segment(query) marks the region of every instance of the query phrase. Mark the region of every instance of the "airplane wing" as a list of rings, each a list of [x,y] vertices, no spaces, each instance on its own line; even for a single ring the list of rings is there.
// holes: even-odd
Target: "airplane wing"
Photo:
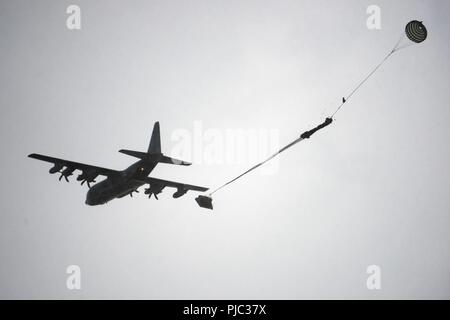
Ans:
[[[32,153],[28,157],[39,160],[49,162],[54,164],[54,167],[51,168],[49,172],[52,173],[61,172],[60,180],[63,176],[68,182],[68,176],[72,175],[73,171],[78,170],[82,171],[82,173],[77,180],[91,182],[99,175],[110,176],[119,174],[119,171],[90,165],[67,160]],[[65,167],[65,169],[61,171],[60,170]]]
[[[174,199],[180,197],[190,190],[203,192],[208,190],[209,188],[198,186],[166,180],[155,178],[149,177],[145,177],[147,178],[139,179],[138,181],[149,184],[150,188],[146,190],[145,194],[149,194],[149,198],[153,193],[156,198],[159,193],[166,187],[170,187],[177,188],[177,191],[173,195]]]
[[[142,181],[151,185],[154,184],[163,185],[169,187],[177,188],[180,189],[198,191],[203,192],[208,190],[209,188],[199,186],[191,185],[183,183],[175,182],[167,180],[160,179],[156,178],[149,177],[142,179]]]

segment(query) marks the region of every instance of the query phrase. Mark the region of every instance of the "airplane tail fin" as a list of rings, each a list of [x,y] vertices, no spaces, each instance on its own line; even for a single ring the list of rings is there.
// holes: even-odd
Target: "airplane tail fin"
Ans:
[[[161,150],[160,131],[160,127],[159,122],[155,122],[150,142],[148,149],[148,153],[151,154],[161,154]]]
[[[191,163],[173,158],[166,156],[161,153],[160,128],[159,122],[155,122],[153,129],[152,134],[147,153],[137,151],[122,149],[118,151],[122,153],[141,159],[146,160],[151,160],[156,161],[160,163],[165,163],[170,164],[187,166],[191,165]]]

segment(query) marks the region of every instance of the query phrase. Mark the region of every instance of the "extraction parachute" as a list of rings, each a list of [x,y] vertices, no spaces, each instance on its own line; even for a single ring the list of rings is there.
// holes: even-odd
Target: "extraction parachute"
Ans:
[[[413,20],[408,23],[405,28],[405,32],[401,36],[393,48],[383,59],[380,63],[376,65],[368,75],[346,96],[342,97],[342,101],[333,114],[324,121],[324,122],[313,129],[305,132],[298,138],[293,141],[265,160],[259,163],[238,176],[222,185],[207,195],[201,195],[196,198],[196,203],[201,207],[213,210],[212,200],[211,196],[216,192],[257,168],[299,142],[305,139],[309,139],[311,135],[332,123],[334,117],[339,111],[349,100],[365,83],[395,52],[415,44],[418,44],[426,40],[428,33],[426,28],[421,21]],[[405,44],[406,37],[411,41],[406,43]]]
[[[405,28],[405,32],[408,38],[412,41],[416,43],[420,43],[424,41],[427,37],[427,30],[421,21],[413,20],[407,24]]]
[[[407,24],[398,41],[394,47],[391,54],[395,52],[413,45],[418,44],[426,40],[428,34],[427,30],[422,21],[412,20]]]

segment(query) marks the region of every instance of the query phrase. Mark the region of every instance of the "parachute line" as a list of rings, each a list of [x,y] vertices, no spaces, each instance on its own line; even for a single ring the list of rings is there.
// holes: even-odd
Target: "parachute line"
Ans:
[[[393,49],[393,51],[395,51],[399,50],[399,47],[403,40],[406,39],[406,34],[403,32],[402,32],[399,38],[399,39],[395,45]]]
[[[209,193],[209,195],[211,195],[228,185],[245,175],[251,171],[252,171],[275,157],[279,154],[281,153],[292,146],[303,140],[305,138],[300,137],[278,151],[265,160],[255,165],[243,173],[231,180],[214,190],[213,192]]]
[[[243,173],[219,187],[209,194],[210,196],[221,189],[242,177],[243,176],[264,164],[278,155],[294,145],[305,139],[309,139],[314,133],[322,129],[332,123],[332,118],[327,118],[324,122],[314,128],[310,130],[306,131],[300,135],[300,137],[291,142],[263,161],[255,165]]]
[[[345,97],[342,102],[335,111],[325,122],[314,129],[306,132],[302,134],[299,138],[293,141],[275,153],[265,160],[255,165],[243,173],[222,185],[213,191],[208,194],[211,196],[218,191],[252,171],[264,164],[278,155],[287,149],[305,139],[310,137],[310,135],[318,130],[331,123],[333,118],[343,106],[364,84],[386,61],[390,56],[398,50],[398,46],[403,38],[402,36],[397,43],[391,51],[384,58],[381,62],[377,64],[373,70],[350,92],[350,94]]]
[[[332,119],[348,100],[362,87],[362,85],[366,83],[369,78],[381,67],[392,54],[396,52],[396,48],[394,48],[388,55],[384,57],[384,58],[367,76],[351,91],[349,95],[346,96],[338,107],[335,111],[331,116]]]
[[[391,55],[400,50],[408,47],[414,45],[414,42],[410,42],[402,45],[402,41],[408,37],[411,41],[409,34],[402,32],[401,36],[391,51],[385,56],[381,62],[377,64],[367,76],[352,90],[348,96],[344,97],[341,103],[335,111],[331,116],[332,119],[348,100],[360,89],[377,70],[386,62]],[[421,25],[422,26],[420,30],[424,32],[426,38],[426,31],[425,26]]]
[[[342,101],[332,115],[326,119],[323,123],[312,129],[301,134],[301,136],[276,152],[265,160],[255,165],[246,171],[209,193],[210,196],[235,181],[269,161],[284,151],[303,140],[308,139],[316,132],[332,123],[334,117],[341,109],[348,100],[357,92],[394,53],[411,45],[423,42],[427,37],[427,30],[421,21],[413,20],[407,24],[404,31],[393,48],[370,72],[366,77],[362,79],[350,93],[345,97],[343,97]],[[212,209],[212,198],[204,196],[199,196],[197,201],[201,207]],[[413,43],[402,44],[402,40],[406,39],[407,38]],[[207,206],[204,202],[207,202]]]
[[[414,45],[414,43],[407,43],[403,45],[402,45],[398,47],[397,47],[395,51],[398,51],[409,47]]]

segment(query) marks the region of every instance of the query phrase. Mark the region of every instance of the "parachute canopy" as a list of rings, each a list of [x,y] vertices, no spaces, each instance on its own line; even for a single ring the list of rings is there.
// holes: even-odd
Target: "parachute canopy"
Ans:
[[[412,41],[416,43],[420,43],[424,41],[427,37],[427,30],[426,28],[421,21],[414,20],[412,21],[411,21],[406,25],[405,32],[408,38]]]

